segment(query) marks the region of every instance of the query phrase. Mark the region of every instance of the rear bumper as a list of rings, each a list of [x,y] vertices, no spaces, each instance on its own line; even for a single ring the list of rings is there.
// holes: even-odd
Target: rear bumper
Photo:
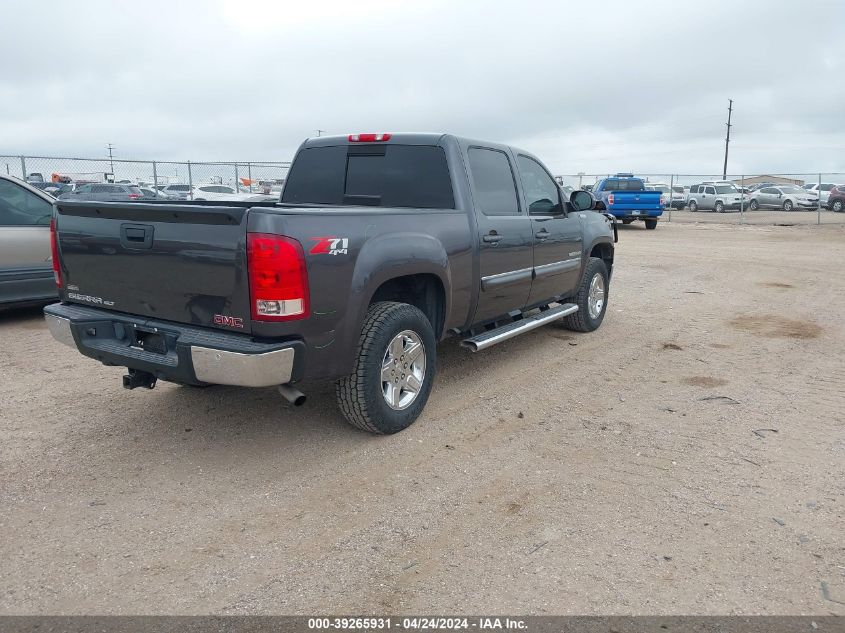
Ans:
[[[232,334],[163,321],[158,321],[68,304],[53,304],[44,309],[48,328],[57,341],[75,348],[83,354],[110,366],[122,366],[151,373],[160,379],[189,384],[219,384],[252,387],[264,387],[294,382],[301,376],[304,363],[304,344],[297,340],[267,343],[254,341],[247,335]]]
[[[611,209],[607,211],[618,219],[632,219],[655,218],[659,217],[663,214],[663,209],[647,210],[615,210]]]

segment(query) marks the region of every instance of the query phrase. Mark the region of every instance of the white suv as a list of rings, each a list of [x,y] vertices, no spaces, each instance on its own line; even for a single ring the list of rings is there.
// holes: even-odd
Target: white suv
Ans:
[[[712,210],[720,213],[732,209],[740,209],[742,201],[742,195],[733,182],[727,181],[712,181],[690,186],[687,202],[688,209],[693,212],[700,210]]]

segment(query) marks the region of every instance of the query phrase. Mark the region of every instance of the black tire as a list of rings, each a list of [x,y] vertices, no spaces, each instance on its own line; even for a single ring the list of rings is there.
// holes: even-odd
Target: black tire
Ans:
[[[759,209],[759,204],[757,200],[753,198],[750,202],[749,206],[750,210],[755,211]]]
[[[688,205],[690,212],[697,212],[698,209],[697,204],[695,200],[690,200],[688,204]]]
[[[793,203],[789,200],[785,200],[782,206],[784,212],[790,212],[792,211],[794,207]]]
[[[378,302],[369,307],[364,321],[353,373],[336,382],[336,396],[339,407],[346,420],[355,427],[377,434],[390,434],[398,432],[410,426],[420,415],[430,394],[436,367],[436,343],[432,325],[420,310],[408,304],[393,302]],[[425,356],[425,368],[421,387],[413,401],[406,408],[398,410],[391,408],[385,399],[381,377],[382,363],[390,343],[397,335],[407,329],[414,333],[421,339]]]
[[[724,213],[724,204],[720,201],[716,202],[714,209],[716,213]]]
[[[843,211],[843,201],[841,200],[835,200],[831,205],[830,207],[833,212],[837,212],[838,213]]]
[[[645,219],[644,221],[645,225],[645,229],[652,230],[656,229],[658,223],[657,219]]]
[[[601,324],[605,315],[609,296],[609,278],[606,266],[602,259],[591,257],[588,261],[581,283],[575,296],[566,301],[578,305],[578,311],[566,317],[562,321],[563,326],[567,329],[580,332],[590,332],[596,330]],[[593,278],[597,275],[601,275],[604,283],[604,300],[599,314],[595,317],[591,316],[589,310],[589,293]]]

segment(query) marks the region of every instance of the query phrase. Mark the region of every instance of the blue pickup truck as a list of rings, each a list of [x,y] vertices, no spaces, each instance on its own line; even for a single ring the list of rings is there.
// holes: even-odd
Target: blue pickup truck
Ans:
[[[635,220],[643,220],[647,229],[655,229],[659,218],[663,212],[664,205],[663,194],[659,191],[647,191],[643,180],[627,173],[619,173],[601,180],[593,187],[592,192],[597,199],[602,202],[607,211],[625,224],[629,224]]]

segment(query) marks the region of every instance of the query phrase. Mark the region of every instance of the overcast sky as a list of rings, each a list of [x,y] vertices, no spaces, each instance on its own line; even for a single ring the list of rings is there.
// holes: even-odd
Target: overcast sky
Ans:
[[[4,5],[0,33],[0,154],[103,156],[110,141],[120,158],[215,160],[290,160],[300,142],[320,129],[331,135],[353,132],[441,131],[515,144],[538,154],[555,173],[615,171],[709,173],[721,172],[728,98],[734,99],[729,170],[735,173],[845,171],[845,0],[726,0],[668,1],[602,0],[563,2],[427,0],[416,4],[375,0],[290,2],[250,0],[156,1],[28,0]]]

